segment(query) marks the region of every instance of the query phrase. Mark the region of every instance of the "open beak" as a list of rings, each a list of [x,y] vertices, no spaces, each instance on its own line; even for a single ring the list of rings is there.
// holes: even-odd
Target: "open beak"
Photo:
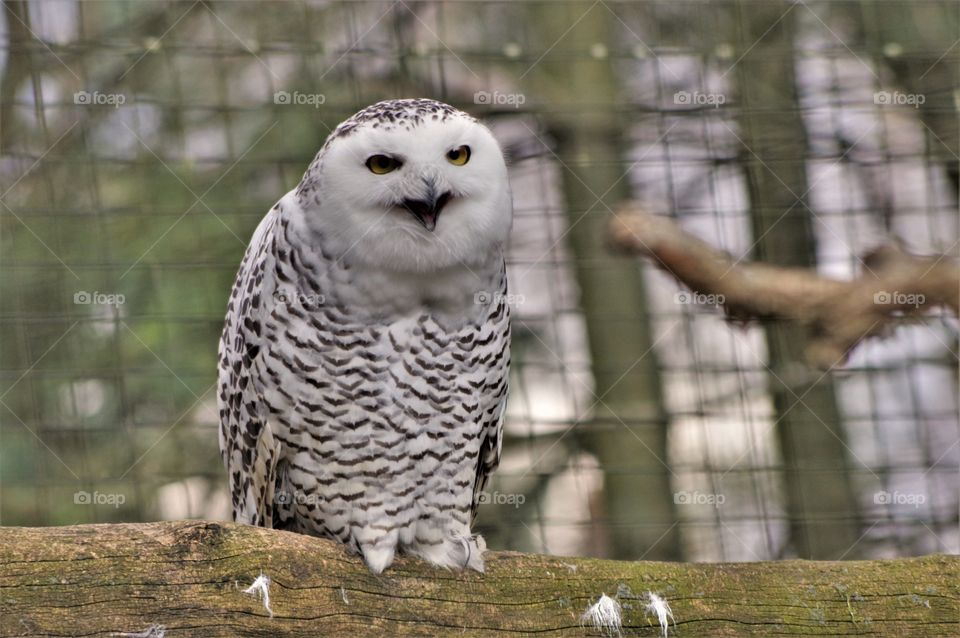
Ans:
[[[448,192],[427,200],[419,200],[405,199],[401,201],[401,206],[413,215],[422,226],[427,230],[431,232],[435,230],[438,218],[442,210],[451,198],[451,194]]]

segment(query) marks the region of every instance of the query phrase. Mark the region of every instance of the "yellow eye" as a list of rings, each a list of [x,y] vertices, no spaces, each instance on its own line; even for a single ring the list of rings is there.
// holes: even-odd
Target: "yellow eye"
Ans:
[[[399,168],[403,164],[399,161],[386,155],[378,154],[368,158],[365,163],[369,170],[374,174],[381,175],[389,173]]]
[[[472,153],[468,145],[462,145],[455,149],[450,150],[446,155],[449,162],[454,165],[460,166],[465,165],[469,160]]]

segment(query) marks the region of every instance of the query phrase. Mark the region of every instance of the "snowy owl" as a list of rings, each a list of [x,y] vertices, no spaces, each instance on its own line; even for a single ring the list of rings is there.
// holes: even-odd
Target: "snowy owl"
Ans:
[[[503,250],[513,216],[505,159],[491,132],[472,117],[446,104],[426,99],[405,99],[375,103],[342,122],[327,139],[296,188],[281,198],[260,223],[243,258],[229,302],[219,352],[219,445],[229,477],[235,521],[338,539],[376,574],[391,565],[397,551],[410,553],[442,567],[483,571],[484,540],[470,531],[485,483],[499,462],[510,359],[510,331]]]

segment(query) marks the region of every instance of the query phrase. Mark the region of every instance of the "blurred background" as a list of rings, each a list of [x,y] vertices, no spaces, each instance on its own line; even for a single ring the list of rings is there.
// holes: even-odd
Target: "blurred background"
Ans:
[[[803,335],[781,325],[728,325],[717,308],[643,261],[611,255],[604,230],[617,205],[629,199],[744,259],[813,268],[831,277],[852,278],[865,269],[858,256],[892,237],[914,252],[958,255],[958,87],[960,83],[960,3],[952,1],[458,1],[434,2],[3,0],[0,30],[0,524],[22,526],[229,516],[226,481],[216,445],[216,349],[230,287],[252,230],[275,201],[294,186],[331,129],[357,109],[380,99],[423,96],[444,100],[487,121],[509,156],[516,214],[508,258],[514,306],[514,367],[502,462],[477,522],[492,548],[574,555],[694,561],[883,557],[959,551],[958,321],[935,313],[860,347],[846,366],[826,375],[802,362]]]

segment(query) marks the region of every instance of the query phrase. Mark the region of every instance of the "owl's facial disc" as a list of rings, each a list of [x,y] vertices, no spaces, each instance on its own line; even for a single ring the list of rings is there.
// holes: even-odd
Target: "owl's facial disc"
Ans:
[[[508,175],[502,152],[490,130],[471,117],[446,105],[427,100],[399,100],[376,104],[344,122],[324,145],[297,191],[307,228],[316,231],[316,241],[324,241],[326,252],[344,257],[344,263],[363,264],[397,272],[428,273],[467,265],[474,270],[491,260],[496,261],[509,233],[512,211]]]

